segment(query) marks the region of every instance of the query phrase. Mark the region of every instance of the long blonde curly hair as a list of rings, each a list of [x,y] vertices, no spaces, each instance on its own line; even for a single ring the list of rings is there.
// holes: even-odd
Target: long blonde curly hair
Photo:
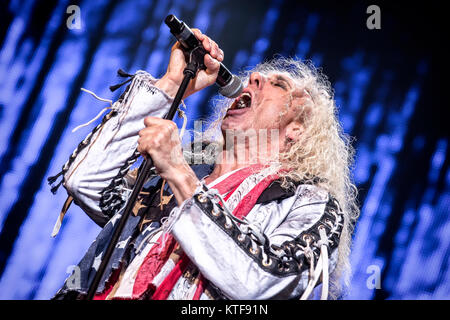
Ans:
[[[258,72],[264,75],[274,74],[284,74],[293,79],[298,88],[305,90],[310,96],[309,102],[297,106],[298,110],[297,120],[301,122],[305,129],[299,141],[293,142],[288,150],[280,154],[278,160],[282,166],[289,169],[280,174],[283,180],[283,186],[287,188],[292,187],[292,181],[302,181],[312,183],[326,190],[337,199],[344,214],[344,227],[339,246],[337,266],[333,273],[330,293],[335,297],[341,296],[349,285],[351,273],[349,259],[351,243],[351,237],[356,220],[359,215],[359,209],[357,203],[357,190],[351,178],[351,169],[353,164],[354,150],[351,144],[352,140],[344,132],[338,120],[337,110],[331,85],[326,76],[310,62],[303,62],[298,59],[279,57],[262,63],[250,70],[243,72],[240,76],[244,83],[248,83],[249,76],[253,72]],[[225,98],[216,98],[213,102],[215,106],[215,113],[203,135],[204,140],[218,142],[219,147],[223,142],[220,127],[221,123],[232,100]]]

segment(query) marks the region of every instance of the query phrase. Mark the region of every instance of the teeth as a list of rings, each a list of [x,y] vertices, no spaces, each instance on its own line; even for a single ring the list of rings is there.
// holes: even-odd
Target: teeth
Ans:
[[[246,93],[242,94],[237,103],[236,106],[237,109],[246,108],[250,106],[251,100],[251,96],[249,93]]]
[[[242,100],[241,100],[237,103],[236,108],[244,108],[246,107],[246,103]]]

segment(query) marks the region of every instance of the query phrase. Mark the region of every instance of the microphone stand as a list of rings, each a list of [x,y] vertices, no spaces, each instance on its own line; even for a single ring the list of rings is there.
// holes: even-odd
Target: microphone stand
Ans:
[[[153,167],[153,162],[150,157],[143,161],[138,171],[139,172],[132,192],[127,202],[123,213],[117,226],[114,231],[111,239],[100,265],[90,286],[85,300],[93,300],[95,294],[111,257],[133,208],[138,196],[142,189],[144,184],[150,175]],[[183,72],[184,77],[168,113],[165,115],[164,119],[173,119],[187,87],[191,79],[195,78],[198,70],[204,68],[203,59],[203,55],[196,54],[201,47],[199,46],[187,53],[186,56],[189,60]]]

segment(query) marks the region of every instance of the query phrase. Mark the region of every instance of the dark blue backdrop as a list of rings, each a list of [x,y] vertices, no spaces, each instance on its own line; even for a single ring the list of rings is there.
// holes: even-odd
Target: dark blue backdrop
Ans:
[[[225,51],[225,64],[235,71],[251,66],[278,53],[311,60],[328,75],[334,87],[342,123],[346,132],[355,137],[356,163],[353,172],[360,191],[361,216],[356,229],[352,256],[353,280],[347,299],[446,299],[450,298],[449,249],[449,209],[450,199],[449,140],[439,108],[440,101],[435,93],[440,87],[436,80],[434,48],[429,36],[439,30],[429,15],[443,9],[431,7],[431,12],[399,1],[393,3],[377,2],[381,9],[381,30],[369,30],[366,25],[368,2],[311,3],[277,0],[269,1],[147,0],[106,1],[26,0],[1,3],[0,26],[0,299],[48,299],[57,290],[70,271],[70,265],[76,264],[100,229],[76,206],[70,208],[57,239],[50,238],[51,230],[65,198],[64,189],[52,196],[44,178],[57,172],[81,139],[89,132],[88,127],[71,134],[74,127],[89,120],[106,105],[81,92],[80,87],[89,88],[105,98],[116,99],[119,93],[110,93],[107,86],[117,83],[116,70],[122,68],[130,73],[142,68],[157,76],[162,76],[173,40],[162,20],[171,12],[214,38]],[[209,115],[208,102],[217,90],[210,87],[187,100],[189,121]],[[81,29],[67,29],[67,7],[74,4],[81,8]]]

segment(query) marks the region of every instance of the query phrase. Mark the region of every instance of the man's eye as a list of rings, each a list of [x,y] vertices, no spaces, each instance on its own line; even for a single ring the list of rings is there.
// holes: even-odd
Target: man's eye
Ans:
[[[286,85],[282,82],[278,81],[274,82],[271,83],[275,86],[276,86],[280,87],[285,90],[287,89]]]

